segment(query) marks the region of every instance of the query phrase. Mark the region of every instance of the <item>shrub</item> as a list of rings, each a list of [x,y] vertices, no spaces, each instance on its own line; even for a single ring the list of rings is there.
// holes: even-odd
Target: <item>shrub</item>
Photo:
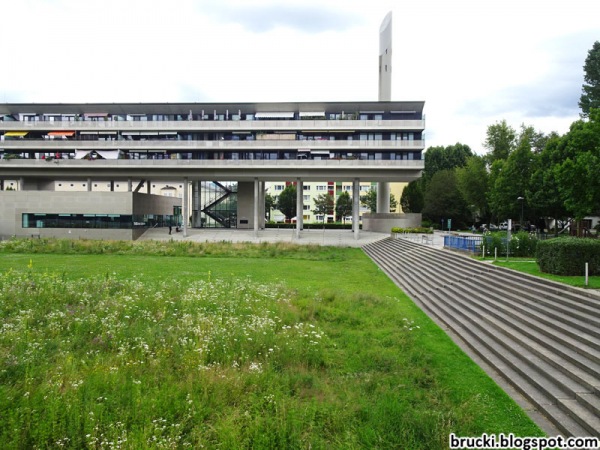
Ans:
[[[413,233],[428,234],[432,234],[433,232],[434,231],[430,228],[420,227],[413,227],[405,228],[397,227],[393,227],[391,231],[393,233]]]
[[[589,275],[600,275],[600,241],[593,239],[570,237],[563,237],[540,242],[537,247],[536,258],[541,271],[547,273],[570,276],[584,274],[585,262],[589,263]]]
[[[537,237],[526,232],[520,232],[512,235],[510,243],[510,255],[518,257],[534,257],[538,243]],[[482,246],[485,245],[486,255],[494,255],[497,248],[497,255],[506,255],[507,245],[506,246],[507,236],[505,232],[498,232],[486,234],[482,242]]]

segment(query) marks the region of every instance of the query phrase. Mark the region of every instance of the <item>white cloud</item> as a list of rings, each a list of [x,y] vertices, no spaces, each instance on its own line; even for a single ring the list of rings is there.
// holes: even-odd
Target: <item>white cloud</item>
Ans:
[[[600,3],[581,0],[539,2],[535,0],[427,0],[409,3],[389,0],[218,0],[105,0],[99,3],[77,0],[21,0],[17,2],[0,1],[0,16],[4,18],[0,50],[4,58],[0,75],[0,102],[80,102],[281,101],[376,100],[377,94],[378,29],[387,11],[393,10],[393,100],[424,100],[426,105],[428,145],[450,145],[460,141],[480,152],[487,126],[505,118],[516,129],[522,123],[531,124],[546,132],[565,132],[578,115],[577,103],[581,89],[584,59],[598,36],[597,18],[600,14]]]

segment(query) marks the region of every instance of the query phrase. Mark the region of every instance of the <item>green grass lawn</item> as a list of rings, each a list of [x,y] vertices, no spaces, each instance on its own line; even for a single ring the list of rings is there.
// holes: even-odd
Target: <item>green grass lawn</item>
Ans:
[[[524,412],[358,249],[282,250],[262,245],[258,252],[253,246],[211,252],[213,256],[157,256],[129,254],[85,254],[0,253],[0,307],[2,332],[0,342],[0,448],[216,448],[378,448],[429,449],[448,448],[448,433],[466,436],[504,432],[522,436],[543,434]]]
[[[583,274],[580,276],[563,276],[550,274],[541,272],[536,261],[531,258],[511,258],[507,261],[504,259],[499,259],[493,264],[508,268],[532,275],[550,280],[559,282],[576,287],[592,289],[600,289],[600,276],[588,276],[588,286],[585,285],[585,277]]]

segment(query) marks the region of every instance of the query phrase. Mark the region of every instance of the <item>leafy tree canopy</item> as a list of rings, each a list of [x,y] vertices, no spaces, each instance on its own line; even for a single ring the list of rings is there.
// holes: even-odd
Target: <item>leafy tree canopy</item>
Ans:
[[[277,199],[277,209],[289,220],[296,216],[296,206],[297,202],[296,193],[297,193],[296,186],[290,183],[281,193]]]
[[[352,213],[352,199],[347,191],[344,191],[338,196],[335,208],[336,214],[339,218],[340,216],[345,224],[345,218]]]
[[[473,154],[469,146],[457,143],[453,145],[445,147],[440,146],[428,148],[425,153],[424,162],[425,160],[423,176],[425,182],[429,181],[437,172],[442,170],[453,169],[457,167],[463,167],[466,163],[467,159],[473,155]]]
[[[410,182],[403,190],[400,202],[402,209],[403,213],[421,213],[424,205],[423,184],[421,179]]]
[[[494,163],[494,161],[507,159],[509,155],[516,146],[517,135],[516,131],[504,121],[489,126],[486,133],[486,138],[483,145],[488,151],[487,158],[490,165]]]
[[[588,117],[592,108],[600,108],[600,42],[596,41],[593,45],[592,49],[589,50],[584,66],[584,83],[582,87],[582,92],[578,106],[582,109],[581,117]]]
[[[463,226],[469,222],[471,215],[468,210],[467,206],[458,188],[454,170],[443,170],[436,173],[429,182],[427,190],[425,194],[425,205],[422,213],[434,223],[441,223],[442,218],[443,220],[452,219],[453,227],[458,227]]]
[[[375,213],[377,210],[377,189],[370,189],[367,193],[359,198],[361,204],[369,209],[371,213]],[[395,211],[398,205],[398,203],[393,193],[390,193],[390,212]]]
[[[330,194],[319,194],[314,200],[315,209],[312,211],[316,215],[323,215],[323,223],[325,220],[325,215],[332,214],[334,207],[334,197]]]
[[[473,214],[481,218],[488,218],[489,209],[486,195],[488,191],[489,177],[485,159],[481,156],[475,155],[468,159],[465,166],[456,169],[456,177],[458,188],[467,205],[469,206]]]

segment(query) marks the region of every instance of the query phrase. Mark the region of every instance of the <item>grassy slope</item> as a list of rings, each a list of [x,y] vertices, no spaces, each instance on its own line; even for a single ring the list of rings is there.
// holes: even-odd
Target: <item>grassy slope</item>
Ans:
[[[583,274],[580,276],[564,276],[549,274],[541,272],[537,263],[529,259],[527,260],[520,260],[516,259],[507,261],[503,260],[497,260],[494,264],[536,276],[563,283],[572,286],[585,288],[585,278]],[[600,276],[590,276],[588,279],[588,284],[587,288],[594,289],[600,289]]]
[[[118,277],[157,280],[176,278],[183,281],[208,278],[249,277],[262,283],[281,281],[298,293],[294,305],[302,319],[316,323],[329,337],[333,345],[327,352],[328,365],[322,372],[307,375],[310,381],[309,395],[329,405],[320,409],[320,414],[329,414],[331,436],[326,439],[328,447],[364,447],[445,448],[448,431],[463,435],[510,432],[520,435],[541,435],[540,431],[510,399],[434,324],[358,249],[345,249],[324,260],[311,260],[263,257],[243,258],[221,257],[158,257],[154,256],[0,254],[0,270],[25,269],[31,260],[35,272],[65,273],[68,278],[84,278],[94,274],[114,274]],[[400,332],[407,324],[414,330],[410,334]],[[315,439],[314,446],[325,444]]]

